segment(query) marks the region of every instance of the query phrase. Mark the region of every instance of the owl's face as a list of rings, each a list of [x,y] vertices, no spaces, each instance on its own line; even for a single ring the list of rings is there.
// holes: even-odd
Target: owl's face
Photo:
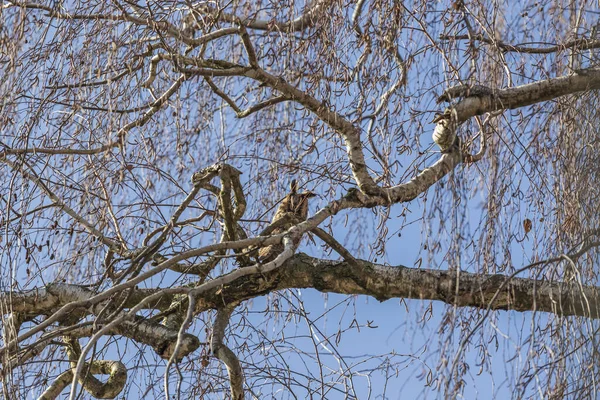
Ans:
[[[299,219],[304,220],[306,219],[308,212],[308,199],[316,196],[316,194],[312,192],[304,192],[302,193],[291,193],[286,196],[283,200],[278,209],[273,219],[273,222],[283,215],[287,213],[292,213],[296,215]]]
[[[287,197],[290,197],[289,202],[289,208],[290,206],[289,212],[293,212],[295,214],[303,220],[306,219],[308,211],[308,199],[316,196],[316,194],[312,192],[306,192],[302,193],[296,194],[291,194]]]
[[[308,199],[317,195],[312,192],[297,193],[294,191],[284,198],[278,208],[271,222],[276,222],[285,215],[291,213],[297,216],[300,220],[304,221],[306,219],[308,212]],[[284,248],[282,244],[273,245],[261,248],[258,254],[260,262],[264,263],[273,260],[276,256],[282,252]],[[273,233],[278,233],[283,232],[290,228],[295,222],[290,222],[274,230]],[[296,248],[299,244],[299,239],[294,245]]]

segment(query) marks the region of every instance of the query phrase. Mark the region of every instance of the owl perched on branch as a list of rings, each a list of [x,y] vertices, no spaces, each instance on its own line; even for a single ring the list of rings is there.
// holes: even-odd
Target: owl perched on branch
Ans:
[[[308,199],[317,195],[310,191],[298,193],[298,185],[295,179],[291,181],[290,188],[290,192],[282,201],[272,219],[271,225],[276,223],[284,218],[288,221],[274,229],[271,234],[278,234],[286,231],[299,222],[306,220],[308,212]],[[260,249],[258,254],[259,262],[264,263],[269,262],[275,259],[285,249],[282,243],[277,244],[268,246]],[[299,242],[294,244],[295,249],[299,244]]]
[[[432,137],[434,142],[439,146],[442,153],[449,153],[455,148],[460,148],[460,140],[457,135],[457,124],[456,120],[457,118],[455,109],[447,109],[443,114],[438,114],[433,120],[436,124]]]

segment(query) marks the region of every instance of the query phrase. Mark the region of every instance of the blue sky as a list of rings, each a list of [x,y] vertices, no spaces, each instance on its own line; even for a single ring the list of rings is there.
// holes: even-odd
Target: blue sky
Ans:
[[[131,180],[114,184],[113,204],[131,246],[138,246],[145,233],[165,222],[191,187],[189,179],[193,172],[217,162],[228,162],[243,171],[242,180],[249,203],[245,227],[255,233],[269,221],[278,200],[285,194],[290,180],[297,177],[303,186],[320,194],[311,204],[311,214],[353,186],[341,137],[295,104],[281,104],[239,121],[222,102],[198,88],[207,86],[199,80],[190,80],[156,120],[127,134],[127,146],[104,164],[103,158],[36,158],[35,170],[55,184],[74,184],[78,189],[93,181],[88,164],[101,163],[107,182],[117,181],[121,171]],[[253,361],[257,367],[247,366],[248,384],[253,390],[291,398],[305,398],[300,386],[310,378],[329,380],[352,371],[353,378],[328,389],[311,383],[315,397],[340,398],[353,390],[360,399],[441,398],[444,390],[435,386],[442,381],[465,333],[474,326],[484,311],[458,310],[438,302],[393,299],[382,303],[367,297],[324,294],[311,290],[290,290],[245,302],[233,320],[227,341],[245,362]],[[562,207],[551,191],[558,162],[545,154],[561,133],[561,125],[545,121],[558,105],[550,102],[535,108],[505,112],[493,133],[496,150],[478,164],[460,167],[416,200],[387,209],[352,211],[339,216],[330,227],[335,237],[362,258],[406,267],[444,269],[458,266],[467,272],[507,272],[524,266],[548,251],[548,238],[557,228],[553,217]],[[375,125],[373,141],[396,162],[390,184],[402,183],[435,161],[439,155],[431,143],[433,113],[444,108],[433,101],[445,88],[469,77],[486,83],[493,74],[499,87],[513,86],[564,73],[563,55],[504,55],[503,61],[483,44],[476,73],[469,68],[465,43],[446,46],[453,64],[462,67],[456,72],[419,31],[424,21],[433,36],[454,28],[446,19],[450,3],[430,3],[423,22],[411,18],[398,37],[398,49],[407,58],[414,57],[406,86],[390,99],[389,107]],[[592,351],[593,342],[578,347],[570,334],[578,329],[595,331],[597,324],[573,319],[555,321],[551,315],[497,311],[479,328],[465,354],[464,399],[538,396],[537,389],[546,385],[548,369],[540,368],[555,356],[557,342],[575,350],[566,363],[574,372],[568,379],[574,382]],[[29,288],[62,278],[71,283],[89,283],[103,274],[104,249],[68,233],[73,220],[48,212],[25,236],[32,242],[52,242],[33,256],[33,265],[24,265],[25,250],[14,247],[15,232],[4,235],[2,287],[13,287],[12,274],[17,284]],[[20,99],[17,126],[0,134],[7,145],[40,144],[47,133],[65,146],[90,137],[100,143],[119,129],[124,120],[56,104],[26,140],[19,136],[35,118],[34,101]],[[316,91],[351,120],[358,118],[356,110],[360,98],[363,114],[372,112],[381,96],[400,75],[393,63],[373,58],[371,67],[383,77],[372,85],[365,76],[363,84],[318,83]],[[567,36],[547,19],[552,2],[539,6],[533,1],[510,8],[507,3],[498,6],[506,25],[498,24],[498,34],[517,42],[553,42]],[[104,340],[100,347],[104,357],[122,358],[141,365],[132,369],[131,395],[142,394],[155,383],[153,394],[160,393],[165,363],[155,360],[152,352],[122,338]],[[90,88],[89,102],[132,107],[146,104],[154,94],[132,82],[104,98]],[[271,93],[242,79],[214,80],[246,106]],[[341,66],[355,64],[364,48],[353,36],[344,36],[331,44]],[[200,246],[219,238],[218,226],[202,237],[192,227],[173,238],[172,251]],[[71,79],[66,58],[54,58],[25,65],[43,81],[64,68],[65,80]],[[44,204],[33,186],[21,182],[19,174],[9,174],[18,182],[19,206],[25,210]],[[270,367],[285,376],[286,366],[299,372],[294,394],[285,392],[266,376]],[[184,367],[187,385],[208,372],[196,365],[206,347],[201,347]],[[83,189],[68,200],[93,221],[97,212]],[[286,58],[270,72],[277,74],[304,65],[311,50]],[[145,283],[165,287],[191,280],[168,272]],[[205,192],[182,218],[198,216],[202,206],[214,207],[214,199]],[[205,342],[212,314],[200,315],[192,330]],[[165,66],[156,82],[155,94],[172,83],[173,72]],[[494,224],[485,224],[493,195],[502,207]],[[317,238],[315,247],[306,238],[300,250],[317,257],[324,256]],[[376,173],[383,171],[363,137],[370,168]],[[74,124],[63,132],[60,117],[75,112]],[[533,219],[533,231],[521,241],[523,219]],[[460,132],[464,138],[476,134],[476,124],[467,122]],[[483,246],[478,241],[490,232],[497,236],[496,245]],[[65,22],[53,22],[46,32],[50,38]],[[25,93],[43,96],[45,89],[33,85]],[[56,375],[68,366],[57,362],[48,369]],[[578,33],[587,34],[594,8]],[[523,393],[512,391],[529,377]],[[76,51],[82,45],[82,38],[66,51]],[[223,47],[208,49],[219,58]],[[543,155],[532,159],[533,147]],[[88,61],[98,67],[107,60]],[[172,371],[172,391],[178,376]],[[406,2],[410,13],[419,8]],[[546,205],[538,201],[545,196],[551,199]],[[503,75],[504,61],[511,74]],[[79,258],[77,251],[91,249]],[[213,359],[213,372],[220,364]],[[269,347],[266,338],[278,344]]]

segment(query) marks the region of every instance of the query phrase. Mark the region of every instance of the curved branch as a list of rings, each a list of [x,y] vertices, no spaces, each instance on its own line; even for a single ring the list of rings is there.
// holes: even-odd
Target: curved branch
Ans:
[[[233,351],[223,343],[224,334],[234,307],[219,308],[214,322],[211,343],[211,350],[214,356],[223,362],[226,366],[230,381],[231,398],[234,400],[241,400],[244,398],[243,385],[243,372],[239,360]]]
[[[105,399],[111,399],[116,397],[124,388],[127,380],[127,368],[121,361],[98,360],[94,360],[89,363],[85,363],[86,372],[78,377],[79,382],[87,392],[96,398]],[[71,380],[73,377],[73,373],[77,366],[77,361],[81,353],[81,347],[77,339],[66,335],[63,339],[65,345],[66,351],[71,364]],[[107,382],[103,383],[93,375],[98,374],[109,375]],[[62,373],[58,379],[61,383],[65,381]]]
[[[256,80],[273,89],[278,91],[284,95],[289,99],[297,102],[312,112],[324,122],[340,133],[344,140],[346,145],[346,149],[354,178],[363,193],[376,196],[382,196],[382,190],[374,181],[368,172],[366,163],[363,152],[363,147],[360,138],[360,129],[343,116],[312,96],[290,84],[282,78],[272,75],[261,69],[250,69],[245,72],[245,76]]]
[[[114,398],[122,391],[125,386],[127,377],[127,369],[124,364],[119,361],[94,360],[89,368],[90,374],[98,374],[109,375],[108,379],[104,384],[95,378],[93,378],[98,384],[91,385],[89,376],[84,385],[85,390],[93,396],[102,399],[110,399]],[[70,384],[73,378],[73,368],[59,375],[37,400],[53,400],[57,398],[66,386]]]
[[[42,394],[37,400],[53,400],[57,398],[64,389],[67,386],[71,383],[73,375],[73,370],[67,370],[58,376],[51,384]]]

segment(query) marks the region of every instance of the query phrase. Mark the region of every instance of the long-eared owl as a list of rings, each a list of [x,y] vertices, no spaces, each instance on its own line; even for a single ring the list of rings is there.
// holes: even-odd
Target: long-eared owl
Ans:
[[[300,221],[306,220],[308,212],[308,199],[317,195],[310,191],[298,193],[298,185],[295,179],[291,181],[290,188],[290,192],[282,201],[272,219],[272,224],[291,213],[293,213],[296,221],[291,221],[275,229],[271,234],[276,234],[284,232]],[[259,250],[259,261],[265,263],[273,260],[285,249],[282,243],[277,244],[264,247]],[[299,242],[294,244],[295,249],[299,244]]]

